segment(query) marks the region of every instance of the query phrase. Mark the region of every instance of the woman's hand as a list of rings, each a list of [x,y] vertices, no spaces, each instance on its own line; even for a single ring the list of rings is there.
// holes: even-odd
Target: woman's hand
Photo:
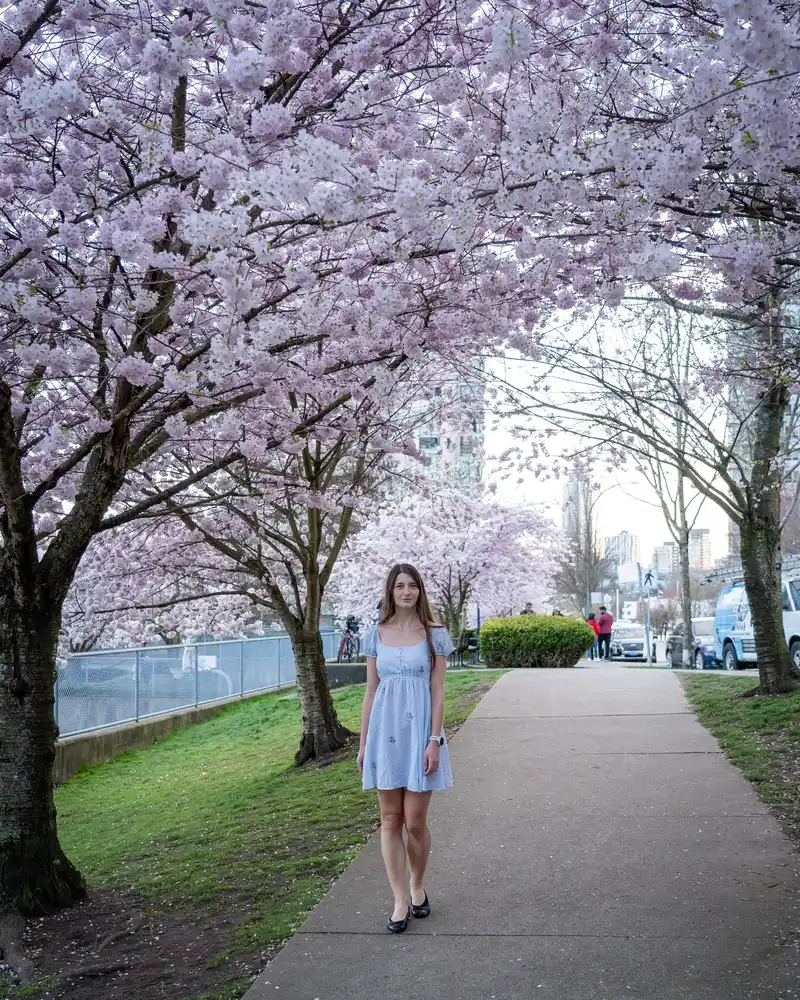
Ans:
[[[431,775],[439,768],[440,748],[439,743],[432,740],[428,742],[424,755],[424,772],[425,776]]]
[[[360,746],[357,758],[357,764],[359,771],[363,772],[365,748]]]

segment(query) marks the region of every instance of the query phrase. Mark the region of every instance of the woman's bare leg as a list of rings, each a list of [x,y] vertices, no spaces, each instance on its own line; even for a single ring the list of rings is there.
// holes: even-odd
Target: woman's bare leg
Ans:
[[[388,878],[394,897],[393,920],[402,920],[407,915],[408,905],[406,883],[406,851],[402,831],[404,818],[403,803],[405,790],[401,788],[390,790],[378,790],[381,818],[381,850]]]
[[[408,837],[408,859],[411,876],[410,883],[412,904],[419,906],[423,904],[425,893],[425,875],[431,847],[431,835],[427,825],[427,815],[432,792],[410,792],[406,788],[403,801],[404,821]]]

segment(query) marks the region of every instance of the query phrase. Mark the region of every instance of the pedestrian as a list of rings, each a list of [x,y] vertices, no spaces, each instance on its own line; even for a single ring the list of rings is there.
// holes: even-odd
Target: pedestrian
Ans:
[[[587,624],[591,627],[595,635],[595,641],[589,649],[587,654],[589,659],[592,660],[597,656],[599,657],[598,644],[597,637],[599,633],[599,624],[594,613],[590,613],[586,620]]]
[[[600,606],[600,615],[598,621],[598,637],[599,659],[611,660],[611,637],[613,625],[613,617],[607,610],[606,606]]]
[[[363,648],[367,659],[367,685],[364,699],[358,762],[364,790],[377,787],[381,818],[381,848],[387,875],[394,897],[394,908],[387,925],[390,933],[406,931],[410,917],[423,918],[430,914],[430,905],[425,886],[425,876],[432,840],[426,821],[432,792],[453,786],[448,748],[443,731],[446,658],[454,647],[449,633],[434,617],[420,574],[412,565],[400,563],[392,567],[386,580],[382,615],[378,624],[365,632]],[[406,861],[410,870],[410,906],[406,878]],[[407,849],[403,837],[403,826],[407,835]]]
[[[520,614],[523,615],[530,615],[534,614],[533,605],[532,607],[532,602],[527,602],[524,607]]]

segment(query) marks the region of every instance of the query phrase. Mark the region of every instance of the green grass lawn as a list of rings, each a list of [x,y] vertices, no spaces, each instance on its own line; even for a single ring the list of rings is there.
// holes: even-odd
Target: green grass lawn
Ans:
[[[754,783],[762,800],[775,809],[785,829],[796,845],[800,846],[800,691],[779,698],[759,697],[741,698],[758,686],[756,677],[701,676],[683,675],[681,679],[690,701],[701,721],[719,741],[728,758],[741,769],[745,777]]]
[[[293,758],[300,736],[298,701],[274,694],[230,706],[214,719],[175,734],[155,746],[128,754],[75,775],[56,795],[62,846],[93,888],[119,889],[162,908],[227,910],[239,915],[225,951],[210,961],[223,965],[229,953],[257,953],[286,938],[328,889],[332,879],[344,869],[375,828],[378,818],[376,795],[362,793],[353,745],[327,766],[293,767]],[[481,670],[448,672],[446,683],[446,727],[461,723],[502,671]],[[364,686],[356,686],[333,693],[340,721],[358,731]]]

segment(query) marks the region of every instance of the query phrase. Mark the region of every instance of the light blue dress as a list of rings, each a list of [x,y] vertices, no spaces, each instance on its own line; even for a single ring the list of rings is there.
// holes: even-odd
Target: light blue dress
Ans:
[[[453,785],[448,745],[441,746],[439,768],[430,776],[424,774],[424,753],[431,736],[431,697],[430,689],[431,659],[427,641],[408,647],[389,647],[381,642],[377,625],[364,634],[362,649],[366,656],[376,658],[379,681],[369,720],[363,767],[363,788],[386,790],[404,788],[417,792],[440,790]],[[431,627],[431,637],[436,655],[447,656],[455,648],[447,631],[444,627]]]

